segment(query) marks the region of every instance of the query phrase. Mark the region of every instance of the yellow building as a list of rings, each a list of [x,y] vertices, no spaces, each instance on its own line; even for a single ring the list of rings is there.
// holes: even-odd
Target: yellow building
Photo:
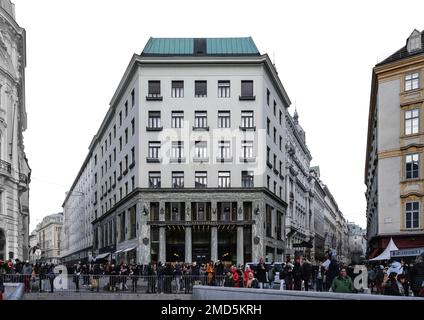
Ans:
[[[365,177],[367,205],[367,220],[368,258],[375,257],[385,248],[392,237],[399,249],[406,248],[424,247],[424,217],[423,213],[424,196],[424,84],[422,80],[424,75],[424,49],[423,45],[424,33],[414,30],[407,40],[406,45],[373,68],[368,128],[368,135],[365,170]]]

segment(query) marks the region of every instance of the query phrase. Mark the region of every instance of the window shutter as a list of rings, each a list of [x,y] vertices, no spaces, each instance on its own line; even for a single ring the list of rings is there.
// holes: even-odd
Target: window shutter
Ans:
[[[149,94],[160,94],[160,81],[149,81]]]
[[[205,81],[196,81],[195,84],[195,95],[201,95],[199,96],[206,95],[207,95],[207,82]]]
[[[252,97],[253,95],[253,81],[242,81],[241,84],[241,95],[244,97]]]

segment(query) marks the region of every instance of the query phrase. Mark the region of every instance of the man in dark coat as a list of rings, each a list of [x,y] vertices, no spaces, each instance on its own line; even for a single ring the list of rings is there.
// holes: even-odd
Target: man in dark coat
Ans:
[[[256,269],[257,275],[256,277],[259,283],[261,289],[264,288],[264,283],[268,282],[267,281],[266,277],[267,269],[266,271],[266,266],[262,257],[261,257],[257,266],[257,271]]]
[[[304,282],[305,290],[306,291],[310,290],[309,289],[309,283],[311,279],[312,275],[312,267],[311,263],[307,260],[306,259],[302,266],[302,274]]]
[[[414,296],[418,297],[422,286],[424,282],[424,253],[423,253],[417,258],[416,263],[415,263],[410,271],[411,288],[414,294]]]
[[[334,278],[336,278],[339,274],[339,267],[335,257],[333,256],[332,255],[330,264],[326,273],[326,288],[330,289],[332,285]]]
[[[301,291],[301,287],[303,278],[303,275],[302,266],[300,262],[300,257],[296,257],[292,273],[293,273],[294,290],[296,290]]]

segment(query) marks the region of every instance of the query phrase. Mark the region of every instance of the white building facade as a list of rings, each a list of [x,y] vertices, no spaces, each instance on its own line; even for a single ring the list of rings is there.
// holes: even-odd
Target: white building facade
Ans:
[[[156,39],[152,38],[141,55],[134,55],[111,102],[109,110],[97,134],[90,145],[90,152],[64,202],[63,259],[69,262],[92,255],[147,264],[152,261],[203,261],[220,259],[237,263],[256,261],[261,257],[276,261],[283,259],[285,244],[284,239],[286,203],[285,198],[286,155],[285,118],[290,101],[268,56],[260,54],[251,38],[201,39]]]
[[[12,259],[28,260],[29,236],[29,193],[30,171],[24,150],[23,133],[26,129],[27,123],[25,104],[25,83],[26,49],[25,30],[19,26],[15,20],[14,4],[7,0],[1,0],[0,5],[0,260]]]

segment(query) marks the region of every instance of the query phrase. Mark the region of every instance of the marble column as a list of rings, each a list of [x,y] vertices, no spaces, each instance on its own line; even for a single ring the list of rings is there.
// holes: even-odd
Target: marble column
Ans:
[[[238,226],[237,229],[237,265],[244,264],[244,231],[243,226]],[[243,218],[243,202],[238,202],[237,205],[238,209],[237,214],[237,220],[242,222]]]
[[[216,226],[212,226],[211,229],[211,260],[214,261],[214,262],[218,260],[218,230]],[[217,221],[218,214],[217,209],[217,202],[212,202],[211,205],[212,214],[211,215],[211,220],[213,221]]]
[[[166,231],[165,227],[160,227],[159,230],[159,261],[163,263],[162,264],[166,262]]]
[[[191,263],[192,261],[192,228],[190,227],[186,227],[185,230],[185,262]]]

